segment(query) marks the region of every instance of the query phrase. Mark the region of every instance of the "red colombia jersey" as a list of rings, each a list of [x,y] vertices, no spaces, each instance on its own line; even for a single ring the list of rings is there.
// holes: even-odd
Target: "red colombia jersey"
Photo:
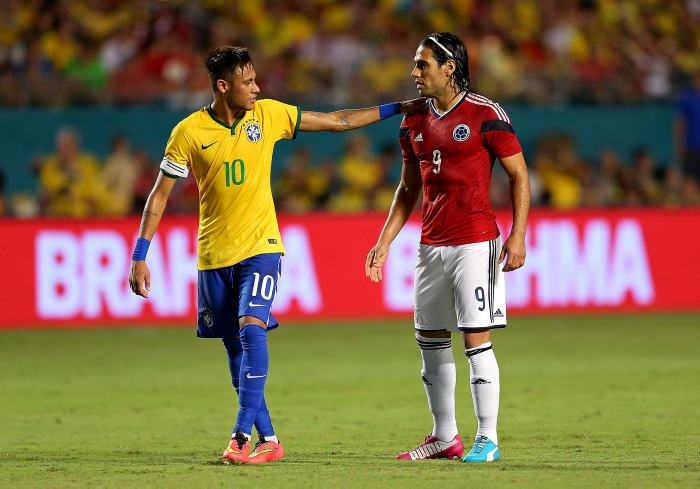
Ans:
[[[459,245],[495,239],[499,234],[489,196],[491,173],[495,158],[510,157],[522,151],[507,114],[499,105],[480,95],[468,92],[447,112],[441,116],[436,112],[433,99],[429,103],[429,110],[405,117],[401,124],[399,137],[404,165],[420,164],[423,190],[421,243],[435,245]]]

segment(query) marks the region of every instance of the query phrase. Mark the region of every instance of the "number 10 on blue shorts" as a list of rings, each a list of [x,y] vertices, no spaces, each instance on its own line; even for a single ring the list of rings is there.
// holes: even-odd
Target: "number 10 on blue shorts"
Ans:
[[[253,256],[231,266],[212,270],[199,270],[198,275],[198,307],[197,336],[205,338],[224,338],[239,335],[239,316],[253,316],[264,322],[271,329],[279,325],[270,311],[277,289],[277,284],[281,271],[281,253],[267,253]]]

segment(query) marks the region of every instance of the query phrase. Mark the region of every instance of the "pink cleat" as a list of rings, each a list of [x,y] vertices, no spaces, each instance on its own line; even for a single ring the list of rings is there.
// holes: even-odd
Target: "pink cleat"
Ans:
[[[448,459],[461,458],[464,451],[464,445],[459,433],[450,441],[446,442],[440,440],[432,435],[428,435],[423,443],[415,449],[408,452],[398,454],[396,458],[399,460],[415,460],[438,459]]]

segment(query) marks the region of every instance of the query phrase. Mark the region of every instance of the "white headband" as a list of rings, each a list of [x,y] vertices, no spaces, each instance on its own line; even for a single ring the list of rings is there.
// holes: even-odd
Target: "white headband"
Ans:
[[[428,40],[429,39],[432,41],[442,49],[449,57],[454,58],[454,57],[451,51],[450,51],[444,46],[433,36],[429,36]]]

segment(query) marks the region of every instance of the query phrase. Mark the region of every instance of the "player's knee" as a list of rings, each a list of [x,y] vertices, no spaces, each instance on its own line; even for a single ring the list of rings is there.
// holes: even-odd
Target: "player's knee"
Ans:
[[[239,330],[241,330],[245,327],[249,325],[253,325],[267,329],[267,324],[260,319],[252,316],[243,316],[239,318]]]
[[[416,336],[421,336],[427,338],[451,338],[451,333],[446,330],[428,330],[416,329]]]
[[[480,329],[467,332],[463,332],[464,345],[466,349],[471,349],[488,342],[491,340],[491,335],[490,329]]]

